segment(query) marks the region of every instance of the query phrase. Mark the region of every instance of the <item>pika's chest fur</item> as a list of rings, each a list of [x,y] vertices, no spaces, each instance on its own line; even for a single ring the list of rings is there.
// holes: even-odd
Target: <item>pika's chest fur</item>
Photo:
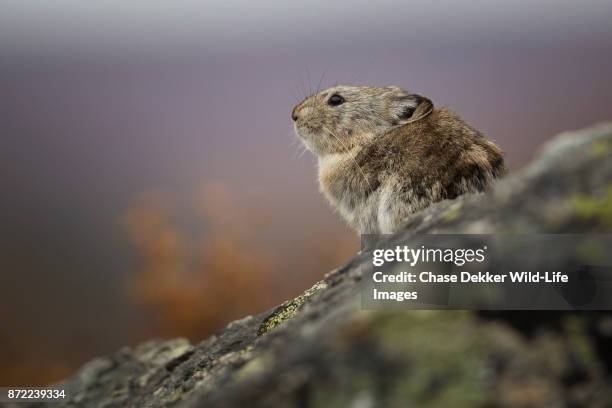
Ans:
[[[355,158],[359,152],[356,149],[346,153],[329,155],[319,158],[319,182],[321,190],[328,200],[347,222],[350,226],[361,233],[379,233],[378,211],[382,190],[378,178],[374,175],[366,172],[356,163]]]

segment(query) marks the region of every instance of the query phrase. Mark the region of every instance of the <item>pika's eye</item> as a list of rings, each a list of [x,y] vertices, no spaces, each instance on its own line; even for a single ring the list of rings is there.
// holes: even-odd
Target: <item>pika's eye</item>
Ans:
[[[337,94],[333,94],[328,100],[328,104],[332,106],[336,106],[340,105],[345,102],[345,99],[341,96]]]

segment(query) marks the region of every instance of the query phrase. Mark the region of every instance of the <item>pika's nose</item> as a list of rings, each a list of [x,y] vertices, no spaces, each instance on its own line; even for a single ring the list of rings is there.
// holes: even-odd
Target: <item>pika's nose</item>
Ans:
[[[293,121],[297,121],[298,117],[298,106],[294,107],[291,114],[291,117]]]

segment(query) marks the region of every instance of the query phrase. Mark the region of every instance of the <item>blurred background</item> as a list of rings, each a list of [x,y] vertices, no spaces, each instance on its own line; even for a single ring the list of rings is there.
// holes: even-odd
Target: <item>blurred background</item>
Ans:
[[[612,4],[609,0],[421,1],[311,0],[307,2],[227,0],[108,0],[103,2],[4,0],[0,1],[0,227],[0,385],[38,385],[60,380],[91,358],[152,337],[170,338],[183,335],[196,343],[235,318],[260,312],[296,295],[349,258],[358,249],[358,239],[332,212],[317,189],[315,162],[292,135],[291,108],[314,89],[338,84],[397,85],[428,96],[438,105],[450,106],[501,146],[513,171],[530,161],[544,141],[561,131],[583,127],[612,117]]]

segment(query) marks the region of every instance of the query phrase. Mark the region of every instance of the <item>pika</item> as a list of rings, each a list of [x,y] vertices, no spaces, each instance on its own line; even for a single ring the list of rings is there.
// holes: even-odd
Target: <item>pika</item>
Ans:
[[[294,108],[291,115],[296,133],[306,147],[318,157],[318,177],[321,191],[352,228],[361,234],[395,232],[409,215],[441,200],[455,198],[460,195],[485,191],[506,171],[502,151],[493,143],[447,108],[435,108],[430,98],[406,91],[398,87],[336,86],[319,91],[305,99]]]

